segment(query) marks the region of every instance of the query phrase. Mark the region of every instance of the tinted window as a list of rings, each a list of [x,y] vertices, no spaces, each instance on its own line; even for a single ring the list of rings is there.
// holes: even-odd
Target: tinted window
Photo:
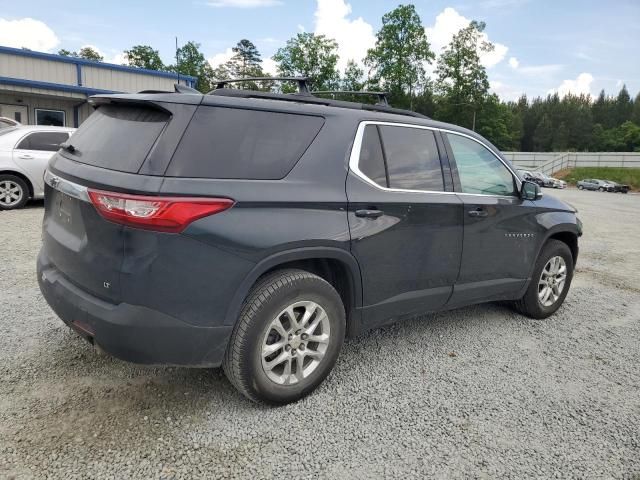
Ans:
[[[447,134],[456,163],[463,192],[477,194],[508,195],[513,195],[515,191],[512,174],[500,160],[486,148],[477,142],[463,136],[452,134]]]
[[[196,112],[176,152],[167,172],[167,176],[207,178],[278,179],[283,178],[301,157],[318,133],[324,122],[321,117],[242,109],[200,106]]]
[[[139,170],[149,152],[165,126],[169,117],[167,113],[158,110],[136,106],[114,105],[103,105],[98,108],[81,126],[73,135],[71,142],[75,149],[74,154],[64,150],[63,154],[83,163],[113,170],[134,173]]]
[[[65,132],[35,132],[22,139],[16,148],[19,149],[33,150],[48,151],[54,152],[58,150],[60,144],[66,142],[69,134]]]
[[[361,146],[360,157],[358,166],[361,172],[369,178],[381,186],[388,187],[385,169],[383,153],[376,125],[368,125],[365,128]]]
[[[433,131],[415,128],[388,126],[381,126],[380,131],[388,169],[390,187],[415,190],[444,191],[444,185],[441,165]]]
[[[37,109],[35,110],[36,118],[36,125],[59,126],[65,126],[65,112],[63,111],[53,110]]]

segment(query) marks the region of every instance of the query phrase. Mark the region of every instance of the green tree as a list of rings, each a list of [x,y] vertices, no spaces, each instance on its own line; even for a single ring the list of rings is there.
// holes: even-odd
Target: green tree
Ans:
[[[262,76],[262,70],[261,65],[262,61],[261,56],[256,46],[250,41],[246,39],[241,39],[232,50],[235,54],[229,61],[229,68],[232,75],[237,78],[243,78],[251,76]]]
[[[513,121],[513,114],[506,104],[501,103],[497,95],[493,94],[488,96],[483,103],[477,117],[476,130],[494,144],[499,150],[514,150],[517,146],[510,129]]]
[[[545,113],[542,117],[540,122],[536,127],[533,138],[534,151],[538,151],[543,152],[550,151],[553,140],[554,128],[549,115]]]
[[[364,60],[366,66],[371,68],[370,75],[374,83],[379,84],[395,98],[408,96],[410,108],[413,104],[412,99],[415,92],[420,90],[425,82],[425,74],[424,63],[430,64],[435,58],[428,41],[420,18],[412,4],[399,6],[382,17],[382,26],[376,35],[376,43],[373,49],[369,49]]]
[[[212,89],[213,79],[213,69],[200,50],[200,44],[190,41],[177,50],[177,65],[170,66],[168,69],[178,73],[197,77],[197,89],[202,92],[206,92]]]
[[[633,108],[633,104],[631,98],[625,85],[623,85],[617,97],[616,97],[614,110],[615,112],[615,125],[621,125],[631,119]]]
[[[635,124],[640,126],[640,93],[638,93],[635,98],[632,111],[631,119]]]
[[[364,71],[354,60],[349,60],[347,63],[344,74],[340,82],[340,87],[342,90],[353,91],[358,91],[363,90],[365,84],[364,75]]]
[[[58,52],[59,55],[85,59],[100,62],[104,60],[103,56],[98,53],[95,49],[89,46],[81,48],[78,52],[74,51],[70,51],[65,49],[60,49]]]
[[[250,41],[246,39],[241,39],[232,50],[235,54],[225,64],[221,65],[212,72],[215,79],[232,78],[262,77],[267,76],[262,69],[262,61],[261,56],[256,46]],[[274,82],[266,81],[259,82],[246,82],[236,83],[230,86],[237,88],[243,88],[255,90],[270,90]]]
[[[454,35],[451,41],[439,58],[436,72],[438,76],[437,80],[436,89],[442,96],[444,101],[442,115],[449,121],[471,127],[473,126],[474,118],[484,102],[490,87],[485,67],[480,63],[480,53],[492,51],[495,47],[483,38],[482,33],[486,26],[484,22],[471,21],[469,25]]]
[[[104,60],[103,56],[99,54],[96,50],[89,46],[87,46],[80,49],[78,53],[78,57],[86,59],[100,62]]]
[[[337,42],[322,35],[316,35],[312,33],[303,32],[288,40],[285,46],[279,49],[273,57],[274,61],[278,62],[278,73],[284,76],[304,76],[309,78],[310,87],[315,90],[331,90],[338,84],[339,76],[336,66],[338,61]],[[283,85],[283,91],[292,91],[293,87],[289,85]]]
[[[61,49],[58,51],[58,55],[65,56],[77,57],[78,56],[77,52],[73,51],[70,51],[66,49]]]
[[[124,51],[128,65],[131,66],[153,70],[164,70],[165,68],[158,51],[147,45],[136,45],[127,50]]]

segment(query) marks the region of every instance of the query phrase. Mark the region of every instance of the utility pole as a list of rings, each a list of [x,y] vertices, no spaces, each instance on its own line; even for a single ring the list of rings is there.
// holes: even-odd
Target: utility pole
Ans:
[[[179,60],[178,40],[177,35],[175,38],[175,51],[176,65],[177,79],[177,83],[180,84],[180,79]]]

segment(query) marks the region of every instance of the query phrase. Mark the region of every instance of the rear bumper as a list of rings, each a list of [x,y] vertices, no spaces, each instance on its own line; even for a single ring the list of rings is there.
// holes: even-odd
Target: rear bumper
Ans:
[[[225,351],[233,326],[204,327],[191,325],[165,314],[145,307],[123,303],[117,304],[106,302],[82,290],[70,282],[52,265],[48,261],[42,251],[37,260],[37,272],[40,289],[48,304],[63,321],[83,337],[113,356],[123,360],[135,363],[203,367],[215,367],[221,365]]]

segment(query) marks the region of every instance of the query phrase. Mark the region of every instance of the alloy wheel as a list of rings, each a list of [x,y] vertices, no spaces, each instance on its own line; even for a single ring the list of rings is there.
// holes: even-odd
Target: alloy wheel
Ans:
[[[11,180],[5,180],[0,182],[0,205],[9,208],[15,206],[21,202],[24,194],[22,187],[17,183]]]
[[[560,297],[564,288],[567,275],[567,267],[564,258],[560,256],[555,256],[549,259],[542,271],[538,285],[538,297],[541,304],[546,307],[552,306]]]
[[[309,376],[321,363],[327,350],[330,339],[330,322],[325,310],[319,305],[312,301],[299,301],[290,305],[280,312],[271,322],[264,336],[261,349],[262,367],[268,378],[275,383],[281,385],[290,385],[298,383]]]

